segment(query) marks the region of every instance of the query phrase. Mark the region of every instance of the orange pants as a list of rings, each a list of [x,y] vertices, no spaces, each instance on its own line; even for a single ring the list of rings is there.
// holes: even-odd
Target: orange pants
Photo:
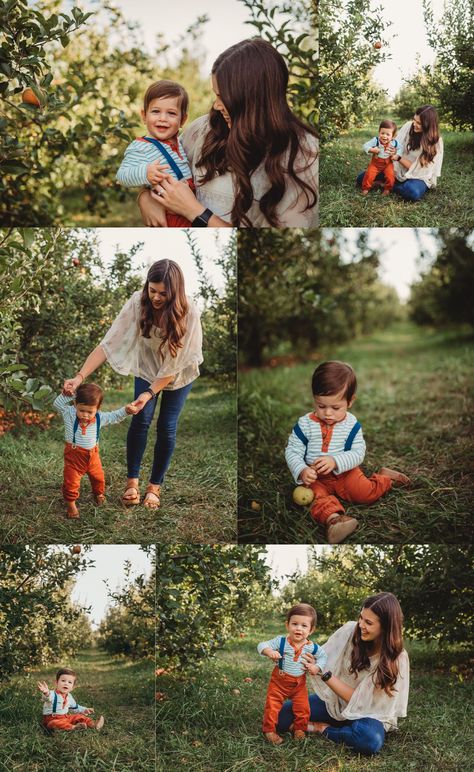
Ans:
[[[99,449],[97,445],[92,449],[88,450],[78,447],[74,447],[69,443],[65,443],[64,454],[64,474],[62,490],[65,501],[74,501],[78,499],[80,488],[80,482],[85,473],[89,476],[94,495],[103,495],[105,491],[105,479],[99,453]]]
[[[385,179],[384,190],[392,190],[396,181],[394,172],[393,163],[391,158],[379,158],[373,156],[366,171],[362,181],[362,190],[370,190],[372,187],[376,177],[379,173],[383,172]]]
[[[166,212],[167,227],[173,228],[183,227],[187,227],[187,228],[191,227],[191,222],[182,216],[180,215],[169,212]]]
[[[55,715],[52,714],[43,716],[42,724],[48,729],[71,731],[76,723],[85,723],[89,728],[94,726],[95,722],[87,716],[83,714]]]
[[[263,732],[275,732],[281,707],[286,699],[291,699],[294,716],[294,729],[306,731],[310,714],[309,700],[306,685],[306,675],[297,677],[286,674],[276,666],[272,672],[266,698],[262,728]]]
[[[310,486],[315,496],[314,502],[311,508],[311,516],[318,523],[325,524],[329,516],[335,513],[342,513],[346,510],[336,496],[340,497],[349,502],[364,504],[369,504],[373,503],[383,496],[392,486],[392,481],[389,477],[375,473],[368,479],[359,466],[347,472],[336,475],[332,473],[320,477]]]

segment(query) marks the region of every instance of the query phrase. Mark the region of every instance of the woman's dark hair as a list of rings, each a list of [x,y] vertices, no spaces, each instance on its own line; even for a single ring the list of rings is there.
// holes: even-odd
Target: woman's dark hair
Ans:
[[[416,109],[415,114],[419,117],[422,128],[422,132],[415,132],[412,124],[409,133],[409,140],[407,146],[407,150],[415,150],[421,147],[422,151],[419,158],[421,166],[425,166],[432,162],[437,152],[437,146],[440,137],[439,132],[438,114],[435,108],[430,105],[424,105]]]
[[[316,204],[318,191],[298,176],[298,172],[306,171],[316,160],[316,155],[308,157],[306,134],[316,135],[315,130],[307,126],[291,112],[286,97],[289,74],[283,57],[271,44],[258,37],[242,41],[225,50],[215,61],[212,71],[217,83],[219,95],[231,119],[230,129],[220,112],[212,108],[210,112],[209,127],[197,165],[205,168],[205,174],[198,182],[202,184],[230,171],[235,178],[235,196],[231,216],[232,224],[251,226],[247,213],[254,200],[251,182],[252,173],[263,163],[271,187],[262,197],[259,203],[262,213],[272,226],[279,226],[276,209],[284,194],[288,182],[292,181],[304,194],[306,201],[305,211]],[[295,169],[295,162],[301,147],[306,155],[306,167]],[[300,165],[301,152],[297,161]]]
[[[367,598],[363,604],[362,609],[369,609],[378,617],[381,627],[381,645],[379,659],[374,675],[374,682],[377,687],[384,690],[390,697],[394,691],[399,672],[398,659],[403,649],[403,639],[402,634],[403,614],[398,600],[392,593],[382,592]],[[360,671],[370,667],[369,655],[370,651],[367,645],[362,639],[359,624],[357,624],[352,637],[352,647],[350,672],[356,674]]]
[[[171,260],[164,259],[156,262],[150,267],[141,295],[140,327],[142,336],[146,338],[151,338],[151,328],[155,323],[154,309],[150,300],[148,291],[149,283],[163,283],[167,294],[160,320],[160,327],[162,334],[162,338],[159,348],[160,354],[167,343],[172,357],[177,356],[177,350],[182,347],[181,341],[187,330],[186,318],[188,311],[188,303],[185,292],[184,276],[181,269],[177,263]]]
[[[335,360],[322,363],[318,366],[314,372],[312,378],[312,390],[313,396],[327,396],[336,395],[344,390],[343,398],[349,403],[352,399],[356,392],[357,386],[357,380],[353,369],[349,364]]]
[[[311,628],[314,629],[317,623],[317,614],[315,609],[310,605],[306,603],[301,603],[293,606],[287,613],[286,622],[289,623],[292,616],[300,616],[307,617],[311,619]]]

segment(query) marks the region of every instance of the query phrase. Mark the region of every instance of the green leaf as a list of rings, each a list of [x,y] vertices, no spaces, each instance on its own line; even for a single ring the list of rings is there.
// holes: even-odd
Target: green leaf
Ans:
[[[21,228],[21,234],[25,247],[28,248],[33,244],[35,238],[36,232],[34,228]]]

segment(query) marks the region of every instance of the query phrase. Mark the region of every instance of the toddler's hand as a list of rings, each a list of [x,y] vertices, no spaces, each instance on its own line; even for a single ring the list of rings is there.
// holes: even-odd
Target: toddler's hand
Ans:
[[[86,708],[83,712],[84,715],[90,715],[94,713],[95,712],[93,708]]]
[[[378,147],[370,148],[368,152],[374,154],[378,154],[380,151],[380,147],[376,146]]]
[[[126,414],[130,415],[134,415],[138,413],[139,412],[139,408],[135,405],[132,403],[125,405]]]
[[[333,471],[336,467],[336,462],[333,457],[329,456],[324,456],[315,461],[313,465],[319,475],[323,475],[328,474]]]
[[[308,486],[317,480],[318,475],[314,468],[310,467],[306,467],[300,474],[300,478],[304,485]]]
[[[45,682],[37,682],[37,686],[40,691],[44,696],[48,696],[49,694],[49,688],[47,683]]]
[[[151,163],[147,165],[147,178],[152,186],[156,185],[162,181],[166,176],[167,172],[164,170],[169,170],[169,166],[161,164],[158,160]]]
[[[277,660],[281,659],[281,656],[279,652],[269,649],[271,650],[266,650],[266,656],[271,659],[276,661]]]

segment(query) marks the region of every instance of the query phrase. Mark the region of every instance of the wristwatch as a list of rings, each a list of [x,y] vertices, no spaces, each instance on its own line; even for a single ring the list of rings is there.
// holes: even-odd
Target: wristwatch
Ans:
[[[213,213],[210,209],[206,208],[203,212],[194,219],[191,224],[192,227],[208,227],[208,223],[210,218],[213,214]]]
[[[147,392],[152,396],[150,397],[154,398],[156,395],[151,388],[151,387],[148,388],[144,391]]]
[[[332,672],[330,671],[328,671],[323,674],[322,673],[321,679],[323,682],[327,682],[332,676]]]

